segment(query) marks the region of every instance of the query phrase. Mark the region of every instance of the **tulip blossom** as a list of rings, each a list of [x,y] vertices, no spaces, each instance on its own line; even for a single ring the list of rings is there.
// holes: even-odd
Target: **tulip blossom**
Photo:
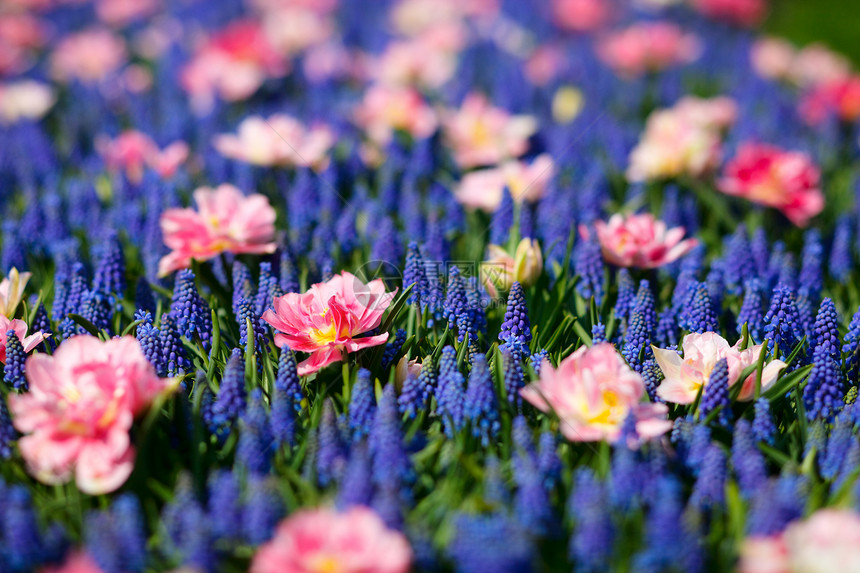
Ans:
[[[507,111],[492,106],[484,95],[473,93],[466,97],[459,110],[447,112],[443,118],[444,135],[447,143],[460,167],[465,168],[487,165],[495,165],[503,160],[517,157],[528,151],[528,138],[536,132],[537,124],[534,117],[525,115],[510,115]]]
[[[182,71],[180,83],[192,98],[192,105],[199,112],[209,111],[214,102],[215,95],[229,102],[244,100],[254,93],[267,78],[284,76],[289,70],[289,65],[271,44],[260,24],[252,21],[239,21],[231,24],[211,37],[196,54],[192,60]]]
[[[27,336],[28,326],[23,320],[17,319],[10,319],[4,315],[0,315],[0,362],[6,364],[6,349],[9,331],[14,331],[21,343],[25,352],[30,352],[46,339],[50,335],[45,335],[40,331]]]
[[[189,153],[188,145],[181,141],[174,142],[162,149],[146,134],[132,130],[121,133],[116,139],[101,137],[96,141],[96,148],[103,157],[108,169],[115,172],[123,171],[131,182],[138,183],[142,180],[145,168],[150,168],[163,178],[171,178],[179,166],[187,160]]]
[[[72,34],[62,39],[54,49],[51,58],[51,69],[53,77],[62,82],[77,80],[85,84],[99,83],[118,71],[126,62],[128,56],[124,40],[107,29],[95,28]]]
[[[39,120],[51,109],[56,101],[56,97],[52,88],[45,84],[30,80],[18,81],[0,84],[0,123],[10,124],[15,123],[23,119]]]
[[[0,314],[11,318],[15,313],[18,306],[23,297],[24,290],[31,277],[32,273],[27,272],[21,273],[14,266],[10,271],[8,277],[4,278],[0,285]]]
[[[561,28],[577,32],[590,32],[601,28],[606,25],[610,18],[613,8],[611,0],[552,0],[551,4],[552,10],[553,22]]]
[[[432,36],[423,35],[411,40],[390,43],[380,57],[370,67],[373,78],[383,84],[420,87],[436,89],[448,82],[454,74],[457,64],[456,52],[438,44]]]
[[[330,364],[343,360],[346,354],[386,343],[389,333],[362,336],[380,325],[382,317],[392,300],[394,293],[385,291],[385,286],[380,278],[365,284],[347,271],[323,283],[314,284],[305,294],[290,293],[274,299],[274,309],[265,310],[262,319],[275,329],[275,343],[279,348],[286,344],[294,351],[310,353],[310,357],[298,365],[298,374],[308,375]]]
[[[514,281],[518,281],[525,287],[533,285],[543,272],[543,255],[539,244],[536,239],[524,238],[519,243],[513,257],[505,249],[497,245],[489,245],[487,249],[487,256],[481,267],[482,282],[491,298],[497,298],[499,290],[504,291],[509,291]]]
[[[753,69],[762,77],[772,79],[783,79],[789,76],[796,54],[795,50],[791,43],[781,38],[767,37],[758,38],[753,44],[750,53],[750,59]]]
[[[631,413],[636,419],[636,430],[640,437],[646,439],[661,435],[672,427],[672,422],[666,419],[668,408],[662,404],[642,403],[646,388],[641,376],[630,368],[612,344],[603,342],[590,347],[582,347],[562,361],[557,368],[553,368],[549,361],[544,361],[540,369],[540,379],[520,391],[522,397],[542,411],[554,413],[560,420],[560,430],[570,441],[616,441],[620,435],[623,424]]]
[[[245,119],[240,123],[237,134],[223,134],[216,137],[213,145],[222,155],[255,165],[267,166],[313,167],[322,170],[328,163],[328,153],[335,142],[333,133],[328,127],[321,125],[307,128],[295,118],[280,113],[265,119],[259,116],[252,116]]]
[[[685,336],[682,344],[683,358],[674,350],[652,347],[656,360],[662,371],[665,378],[657,390],[657,395],[665,401],[680,404],[692,404],[701,390],[708,383],[712,371],[718,361],[725,358],[728,366],[730,388],[738,383],[742,384],[737,400],[746,401],[753,399],[755,393],[756,373],[749,374],[741,383],[739,379],[742,372],[751,365],[757,364],[764,349],[764,343],[742,350],[740,346],[742,341],[738,341],[734,346],[729,346],[728,342],[718,334],[713,332],[705,333],[692,333]],[[787,365],[779,360],[772,360],[762,369],[761,390],[767,390],[776,380],[779,374]]]
[[[685,33],[673,24],[662,22],[636,24],[626,29],[612,33],[598,42],[597,47],[598,56],[618,74],[625,77],[636,77],[648,72],[656,72],[675,65],[689,63],[697,59],[701,50],[700,42],[694,34]]]
[[[805,46],[798,51],[792,63],[790,74],[790,79],[796,84],[803,87],[812,87],[848,79],[851,75],[852,64],[846,57],[818,43],[813,43]]]
[[[105,573],[88,553],[79,550],[70,552],[61,565],[45,568],[40,570],[41,573]]]
[[[123,27],[135,21],[141,20],[157,11],[161,8],[161,0],[96,0],[95,5],[96,16],[103,22],[114,27]]]
[[[395,131],[402,131],[418,139],[427,138],[435,132],[437,125],[436,114],[426,103],[420,93],[411,88],[378,84],[371,87],[366,92],[362,101],[354,111],[354,118],[357,125],[364,129],[369,139],[379,145],[386,145],[392,138]]]
[[[311,47],[322,44],[330,38],[334,31],[334,25],[330,17],[326,14],[309,6],[302,6],[294,4],[285,4],[266,10],[262,21],[266,37],[276,52],[286,57],[291,57],[301,53]]]
[[[260,194],[244,195],[233,185],[223,184],[215,189],[200,187],[193,193],[198,210],[187,208],[168,209],[161,215],[161,227],[165,244],[173,251],[161,259],[158,272],[163,276],[176,270],[189,267],[192,260],[205,261],[225,252],[237,254],[272,254],[276,249],[274,223],[277,215],[266,197]]]
[[[594,222],[594,229],[605,260],[619,267],[634,267],[646,269],[657,268],[674,261],[686,254],[699,243],[694,238],[682,240],[686,231],[682,226],[669,229],[663,221],[656,220],[651,214],[642,214],[626,216],[615,214],[610,217],[609,222],[599,221]],[[584,237],[589,237],[589,230],[584,226],[580,226],[580,234]]]
[[[282,521],[275,531],[273,538],[258,550],[251,563],[249,573],[314,573],[327,572],[350,573],[408,573],[412,559],[412,551],[406,538],[401,532],[388,528],[379,516],[367,507],[356,506],[342,512],[327,508],[301,510]]]
[[[819,125],[829,117],[835,117],[846,123],[853,123],[860,118],[860,76],[853,75],[847,77],[834,79],[817,85],[803,99],[800,106],[800,113],[805,122],[811,125]]]
[[[767,10],[767,0],[693,0],[693,7],[707,17],[726,21],[733,24],[749,27],[759,24],[765,17]]]
[[[740,549],[739,573],[855,573],[860,570],[860,514],[846,509],[825,508],[817,511],[806,519],[791,522],[783,533],[771,536],[755,536],[745,539]]]
[[[685,175],[699,177],[716,169],[722,158],[722,144],[723,132],[736,120],[736,106],[732,99],[722,97],[707,99],[684,97],[672,108],[657,110],[649,116],[642,137],[630,154],[630,160],[626,175],[630,182],[640,182],[671,178]]]
[[[145,412],[156,397],[175,387],[175,380],[159,378],[135,338],[129,336],[105,341],[89,335],[78,335],[63,342],[52,355],[36,354],[27,360],[26,374],[29,384],[29,393],[9,395],[9,407],[15,427],[24,435],[19,441],[19,447],[30,473],[41,482],[48,484],[62,484],[74,478],[79,490],[94,495],[113,492],[125,482],[133,470],[135,451],[130,439],[130,431],[135,417]]]
[[[537,157],[530,163],[517,160],[506,161],[497,167],[478,170],[465,174],[455,192],[458,201],[468,207],[489,212],[495,211],[501,203],[506,186],[515,202],[534,202],[543,197],[547,186],[555,172],[554,163],[548,155],[544,154]]]
[[[777,208],[797,226],[806,226],[810,219],[823,211],[825,200],[820,187],[820,171],[806,152],[788,151],[775,146],[753,143],[742,144],[736,154],[726,165],[718,186],[721,191],[729,195],[745,198],[753,202]]]

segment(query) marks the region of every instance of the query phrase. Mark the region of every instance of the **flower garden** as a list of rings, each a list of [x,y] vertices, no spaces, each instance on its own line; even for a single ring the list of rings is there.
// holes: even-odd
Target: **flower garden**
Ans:
[[[187,572],[315,573],[502,572],[854,573],[860,570],[860,273],[860,75],[848,59],[820,44],[801,46],[757,31],[769,8],[763,0],[10,0],[0,3],[0,209],[0,572],[102,573]]]

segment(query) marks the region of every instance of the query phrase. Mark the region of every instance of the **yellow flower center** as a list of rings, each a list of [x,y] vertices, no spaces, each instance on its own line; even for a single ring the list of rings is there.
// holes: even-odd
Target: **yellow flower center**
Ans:
[[[310,565],[310,570],[316,573],[339,573],[342,569],[340,562],[335,557],[329,556],[319,556],[313,560],[313,561]]]

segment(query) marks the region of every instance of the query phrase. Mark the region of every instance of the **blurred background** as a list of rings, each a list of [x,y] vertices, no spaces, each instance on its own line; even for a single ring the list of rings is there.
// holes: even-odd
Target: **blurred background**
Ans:
[[[788,38],[800,45],[815,41],[820,42],[852,59],[855,64],[860,64],[860,0],[776,0],[772,5],[769,17],[764,27],[770,33]]]

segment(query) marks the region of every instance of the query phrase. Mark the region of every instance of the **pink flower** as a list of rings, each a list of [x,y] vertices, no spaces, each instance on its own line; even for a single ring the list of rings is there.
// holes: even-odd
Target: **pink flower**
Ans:
[[[192,99],[192,104],[198,112],[206,112],[213,106],[215,95],[229,102],[244,100],[251,95],[270,77],[281,77],[289,71],[289,64],[274,48],[259,23],[252,21],[241,21],[232,23],[209,39],[182,71],[180,82]]]
[[[848,79],[851,75],[851,62],[843,56],[818,43],[813,43],[803,47],[796,55],[792,63],[790,74],[791,79],[799,86],[808,86],[812,87]]]
[[[233,185],[223,184],[215,189],[202,187],[193,192],[198,211],[188,208],[176,208],[165,211],[161,217],[161,227],[165,243],[173,251],[160,260],[159,272],[162,276],[189,266],[192,259],[203,261],[208,260],[224,252],[239,254],[267,254],[275,251],[276,245],[274,241],[276,213],[265,196],[258,194],[246,196]]]
[[[25,435],[19,441],[20,450],[31,474],[43,483],[56,484],[67,482],[74,476],[80,490],[93,495],[114,491],[124,483],[133,469],[135,453],[129,434],[134,418],[145,411],[156,397],[172,388],[174,381],[159,378],[135,339],[129,336],[103,342],[94,336],[78,335],[62,343],[53,355],[35,354],[27,360],[26,375],[31,389],[27,394],[9,395],[9,407],[15,427]]]
[[[698,244],[696,239],[682,240],[686,230],[682,227],[668,229],[663,221],[656,220],[651,214],[642,214],[626,216],[615,214],[610,217],[608,222],[598,221],[593,224],[604,258],[609,262],[620,267],[636,267],[646,269],[657,268],[676,260],[690,251]],[[587,237],[590,231],[584,226],[580,226],[580,234]]]
[[[310,357],[298,365],[299,375],[308,375],[332,363],[341,361],[345,354],[386,343],[388,333],[362,337],[361,335],[379,326],[383,315],[395,293],[385,291],[385,286],[380,278],[365,284],[347,271],[323,283],[314,284],[305,294],[290,293],[274,299],[274,310],[266,310],[262,318],[276,330],[275,343],[280,347],[286,344],[293,350],[310,353]]]
[[[755,41],[751,49],[750,57],[753,68],[761,77],[772,79],[783,79],[788,77],[795,60],[796,52],[791,43],[783,39],[770,37],[763,37]]]
[[[738,25],[750,27],[757,25],[764,19],[767,11],[767,0],[693,0],[694,7],[701,13],[710,18],[722,20]]]
[[[67,556],[64,563],[60,566],[41,569],[41,573],[104,573],[103,571],[89,554],[83,551],[79,550],[71,553]]]
[[[435,132],[437,125],[436,114],[426,103],[419,92],[411,88],[390,86],[378,84],[370,87],[365,94],[363,100],[354,111],[355,122],[364,129],[369,139],[380,145],[386,145],[391,139],[395,131],[403,131],[418,139],[427,138]]]
[[[835,117],[844,122],[851,123],[860,119],[860,76],[852,75],[818,84],[802,100],[800,106],[800,113],[805,122],[811,125],[818,125],[830,117]]]
[[[373,79],[385,84],[422,87],[436,89],[447,83],[454,74],[457,64],[456,53],[433,43],[431,38],[423,35],[411,40],[389,43],[384,52],[370,67]]]
[[[552,0],[552,7],[553,22],[561,28],[577,32],[588,32],[600,29],[609,21],[613,9],[610,0]]]
[[[48,35],[45,26],[39,18],[27,13],[0,13],[0,76],[10,75],[22,72],[28,69],[35,62],[35,50],[45,44]]]
[[[527,79],[533,84],[541,87],[546,85],[557,76],[565,59],[565,55],[564,51],[553,45],[547,44],[538,47],[530,54],[524,66],[524,72]]]
[[[298,166],[322,169],[328,164],[328,152],[335,143],[332,131],[327,126],[319,125],[308,129],[295,118],[280,113],[265,119],[259,116],[252,116],[245,119],[240,123],[237,135],[223,134],[216,137],[213,143],[215,148],[224,156],[256,165],[267,166]]]
[[[501,203],[506,186],[515,202],[535,202],[543,196],[547,186],[555,172],[554,163],[548,155],[542,154],[529,163],[517,160],[506,161],[497,167],[478,170],[465,174],[455,192],[458,201],[468,207],[493,212]]]
[[[756,345],[744,350],[740,350],[741,341],[730,347],[727,341],[714,331],[705,333],[692,333],[685,336],[682,344],[683,358],[674,350],[660,349],[652,346],[652,350],[665,378],[657,390],[657,395],[665,401],[680,404],[690,404],[694,402],[701,388],[708,383],[713,368],[720,359],[726,358],[729,371],[729,388],[738,383],[741,373],[749,366],[757,364],[764,348],[763,344]],[[779,360],[772,360],[763,368],[761,387],[762,391],[767,390],[776,380],[781,370],[787,365]],[[749,401],[755,396],[756,373],[752,372],[742,383],[742,387],[737,399],[741,401]]]
[[[560,430],[570,441],[596,441],[605,440],[613,442],[619,437],[622,426],[631,412],[637,420],[636,428],[639,436],[646,439],[658,436],[669,430],[673,424],[665,418],[668,411],[666,405],[642,403],[645,392],[644,383],[640,375],[629,367],[613,345],[603,342],[590,347],[582,347],[561,362],[556,370],[547,360],[540,368],[541,379],[520,390],[522,397],[544,412],[554,412],[560,420]]]
[[[52,88],[45,84],[26,79],[8,83],[0,84],[0,123],[15,123],[22,119],[38,120],[42,118],[55,103],[56,97]]]
[[[155,13],[161,6],[160,0],[96,0],[95,5],[96,15],[102,22],[115,27],[122,27],[137,20],[140,20]]]
[[[671,178],[683,175],[699,177],[717,168],[722,158],[722,139],[724,130],[734,123],[736,116],[736,106],[733,100],[723,97],[704,99],[684,97],[672,108],[654,111],[649,117],[642,137],[630,154],[630,162],[626,174],[629,181],[636,182]]]
[[[488,246],[485,264],[481,266],[481,280],[491,298],[496,298],[499,290],[508,291],[511,287],[514,281],[518,281],[525,287],[533,285],[539,278],[543,271],[543,255],[539,244],[536,239],[524,238],[518,244],[514,255],[512,256],[502,247],[492,244]]]
[[[158,146],[148,135],[134,130],[122,132],[117,138],[112,139],[102,136],[96,142],[96,148],[103,157],[108,169],[113,172],[124,171],[129,180],[133,182],[141,182],[146,167],[150,168],[163,178],[170,178],[182,163],[187,160],[189,152],[187,144],[180,141],[173,142],[162,150]]]
[[[407,573],[412,559],[412,552],[406,537],[399,531],[388,529],[380,518],[371,510],[365,507],[357,506],[341,513],[329,508],[302,510],[290,516],[279,525],[272,540],[260,547],[251,563],[250,573],[318,573],[324,571],[343,573]]]
[[[727,164],[723,175],[718,184],[719,189],[726,194],[745,198],[753,202],[777,208],[785,214],[795,225],[805,226],[811,218],[820,213],[824,207],[824,197],[819,187],[820,173],[818,168],[806,153],[786,150],[771,145],[752,143],[743,143],[735,155]]]
[[[860,570],[860,515],[853,511],[844,509],[825,508],[817,511],[805,520],[792,522],[781,535],[769,537],[754,537],[746,539],[741,548],[740,573],[788,573],[792,572],[815,573],[855,573]]]
[[[114,74],[126,63],[128,56],[124,40],[107,29],[94,28],[66,36],[56,46],[51,57],[51,68],[53,77],[62,82],[77,80],[86,84],[94,84],[102,81]]]
[[[21,342],[25,352],[30,352],[35,348],[49,336],[44,334],[40,331],[27,336],[28,326],[23,320],[17,319],[10,319],[4,315],[0,315],[0,362],[6,364],[6,356],[7,336],[9,331],[13,330],[18,338]]]
[[[635,77],[645,73],[658,71],[674,65],[688,63],[697,59],[701,50],[698,38],[693,34],[686,34],[673,24],[662,22],[636,24],[626,29],[612,33],[598,42],[597,47],[598,56],[617,73],[622,76]]]
[[[537,123],[534,117],[526,115],[511,115],[505,110],[492,106],[484,95],[476,93],[467,95],[459,110],[446,112],[443,117],[444,135],[458,165],[463,168],[468,168],[486,165],[495,165],[503,160],[518,157],[527,151],[529,138],[537,129]]]
[[[334,31],[334,24],[327,14],[308,7],[297,5],[285,5],[276,8],[267,10],[262,21],[266,36],[274,49],[280,54],[286,57],[291,57],[300,53],[312,46],[322,44],[330,38]]]

